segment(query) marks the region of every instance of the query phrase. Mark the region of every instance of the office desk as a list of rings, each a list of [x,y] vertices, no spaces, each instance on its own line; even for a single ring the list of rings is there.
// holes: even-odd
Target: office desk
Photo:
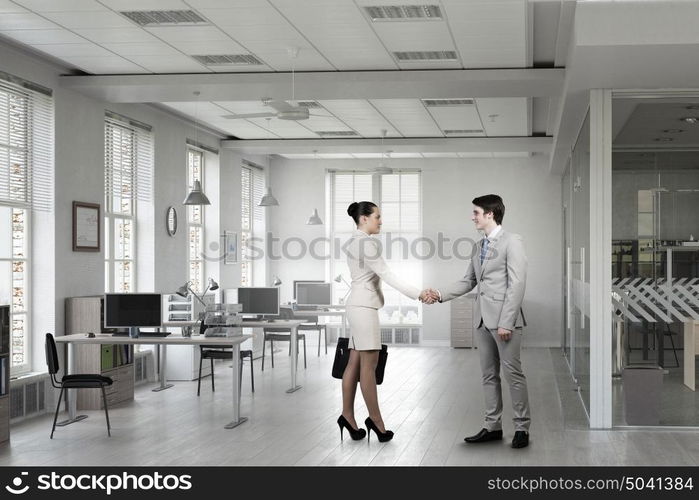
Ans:
[[[302,388],[296,383],[297,375],[297,361],[298,347],[297,342],[298,326],[304,323],[302,320],[292,320],[280,319],[275,321],[267,320],[243,321],[240,326],[244,328],[263,328],[267,327],[278,328],[288,328],[291,332],[290,336],[291,350],[291,387],[285,392],[292,393]]]
[[[68,347],[68,373],[72,374],[75,370],[75,344],[123,344],[133,345],[137,344],[158,345],[161,350],[160,390],[166,387],[166,345],[231,345],[233,352],[232,388],[233,420],[223,427],[228,429],[233,428],[248,420],[240,415],[239,365],[240,361],[240,344],[252,336],[246,335],[234,337],[209,337],[201,336],[185,337],[172,335],[165,337],[145,337],[133,338],[126,336],[113,336],[109,334],[98,334],[93,338],[88,338],[84,333],[55,337],[56,343],[65,343]],[[66,391],[69,408],[69,419],[56,425],[66,425],[87,418],[86,414],[77,416],[77,401],[76,394]]]
[[[347,337],[346,318],[346,310],[344,310],[344,306],[336,307],[334,311],[331,305],[330,309],[297,310],[293,311],[293,315],[296,317],[310,316],[317,317],[325,316],[329,317],[340,316],[341,318],[342,337]]]
[[[699,321],[689,321],[684,323],[684,384],[693,391],[696,391],[696,370],[695,365],[696,361],[695,357],[699,354],[699,335],[697,331],[699,328]]]

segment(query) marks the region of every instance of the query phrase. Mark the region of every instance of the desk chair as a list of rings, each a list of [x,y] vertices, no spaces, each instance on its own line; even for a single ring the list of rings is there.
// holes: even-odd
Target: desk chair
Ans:
[[[60,381],[58,381],[56,375],[60,369],[59,365],[56,345],[52,334],[47,332],[45,346],[46,360],[51,381],[53,387],[61,389],[54,417],[52,429],[50,437],[52,440],[55,429],[57,418],[59,412],[64,391],[68,389],[95,388],[100,388],[102,392],[108,435],[111,436],[105,387],[112,385],[113,381],[111,378],[97,374],[84,374],[64,375]]]
[[[326,325],[318,322],[318,316],[310,316],[306,317],[298,316],[294,316],[294,319],[304,320],[304,324],[300,325],[298,328],[298,332],[305,331],[318,331],[318,357],[320,356],[321,340],[321,336],[324,332],[325,348],[325,354],[327,354],[327,332]]]
[[[272,367],[274,368],[274,341],[284,341],[289,342],[289,356],[291,353],[291,344],[290,340],[291,336],[291,330],[287,327],[265,327],[263,330],[264,337],[263,342],[262,365],[262,372],[264,370],[266,343],[270,341]],[[301,333],[301,329],[299,325],[297,333],[297,355],[298,353],[298,341],[303,340],[304,365],[304,369],[307,368],[306,355],[306,341],[305,334]],[[280,308],[280,315],[276,319],[299,319],[294,317],[293,312],[290,308]]]
[[[200,395],[202,364],[204,359],[209,359],[211,363],[211,372],[212,392],[215,392],[214,371],[214,359],[232,360],[233,356],[232,348],[228,345],[212,345],[210,346],[200,346],[200,359],[198,381],[197,396]],[[242,381],[243,361],[246,357],[250,358],[251,384],[252,392],[254,393],[253,350],[240,350],[239,373],[239,391],[242,387]]]

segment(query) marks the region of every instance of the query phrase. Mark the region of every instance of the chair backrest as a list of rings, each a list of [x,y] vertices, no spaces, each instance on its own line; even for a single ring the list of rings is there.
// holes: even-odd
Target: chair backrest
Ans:
[[[49,374],[55,375],[59,370],[59,364],[57,350],[56,346],[55,341],[51,333],[47,333],[46,336],[45,349],[46,357],[46,361],[48,368]]]
[[[294,319],[294,313],[292,309],[290,308],[284,307],[280,307],[280,310],[279,319]]]

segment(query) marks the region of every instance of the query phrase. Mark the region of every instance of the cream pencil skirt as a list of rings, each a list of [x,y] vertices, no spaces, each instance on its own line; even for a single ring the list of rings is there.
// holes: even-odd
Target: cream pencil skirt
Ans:
[[[381,350],[381,345],[379,321],[378,310],[374,308],[358,306],[347,306],[346,309],[347,318],[350,330],[350,336],[349,347],[358,351]]]

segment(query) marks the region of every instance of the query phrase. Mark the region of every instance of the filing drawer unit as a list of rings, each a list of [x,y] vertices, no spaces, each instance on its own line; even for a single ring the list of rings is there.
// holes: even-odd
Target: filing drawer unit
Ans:
[[[457,298],[451,301],[451,346],[457,348],[470,348],[475,347],[473,343],[473,310],[475,302],[475,295],[466,295]]]

